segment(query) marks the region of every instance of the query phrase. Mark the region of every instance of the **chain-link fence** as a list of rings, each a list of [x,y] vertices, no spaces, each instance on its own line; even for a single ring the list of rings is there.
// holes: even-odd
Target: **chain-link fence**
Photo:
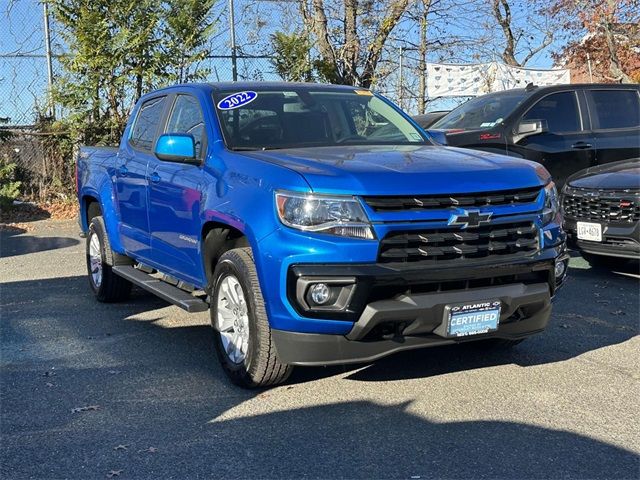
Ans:
[[[52,117],[66,115],[59,105],[52,104],[50,97],[51,90],[63,73],[60,59],[67,54],[60,25],[56,24],[46,6],[38,0],[8,0],[0,9],[0,162],[17,164],[17,177],[22,183],[23,194],[29,198],[43,199],[70,177],[70,161],[59,167],[51,164],[60,162],[51,150],[56,143],[50,141],[52,136],[61,134],[44,127]],[[262,1],[219,1],[214,5],[213,18],[215,27],[207,49],[212,53],[196,66],[207,73],[205,81],[228,81],[237,80],[277,80],[269,53],[268,40],[271,33],[279,27],[288,6],[274,10],[274,3]],[[235,29],[231,29],[231,5],[235,5]],[[232,50],[233,36],[237,47]]]
[[[67,55],[62,26],[56,23],[41,0],[5,0],[0,8],[0,157],[3,162],[12,162],[18,165],[17,173],[23,183],[23,192],[28,196],[42,199],[54,191],[59,191],[58,184],[73,185],[70,159],[60,159],[54,139],[61,132],[49,129],[52,117],[64,118],[66,114],[60,105],[51,104],[49,92],[65,74],[61,61]],[[283,0],[220,0],[214,4],[213,13],[214,28],[207,46],[208,55],[196,66],[206,73],[206,81],[230,81],[236,78],[240,80],[280,80],[273,63],[271,37],[276,31],[300,31],[302,24],[298,2]],[[415,51],[406,39],[415,36],[412,20],[398,25],[379,65],[375,88],[399,104],[409,112],[417,112],[425,94],[419,92],[419,60]]]

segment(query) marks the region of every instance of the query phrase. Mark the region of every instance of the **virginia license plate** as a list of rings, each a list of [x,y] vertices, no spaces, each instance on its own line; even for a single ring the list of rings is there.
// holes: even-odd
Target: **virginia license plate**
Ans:
[[[583,240],[591,241],[602,242],[602,226],[597,223],[582,222],[578,221],[577,224],[577,235],[578,239]]]
[[[497,300],[470,303],[450,305],[445,306],[445,319],[447,322],[447,335],[451,337],[460,337],[490,333],[498,329],[501,309],[501,302]]]

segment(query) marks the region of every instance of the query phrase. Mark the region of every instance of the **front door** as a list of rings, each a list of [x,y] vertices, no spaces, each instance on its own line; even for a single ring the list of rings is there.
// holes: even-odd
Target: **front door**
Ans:
[[[150,245],[148,211],[148,186],[147,173],[148,163],[154,158],[152,152],[166,100],[166,97],[157,97],[146,101],[141,105],[130,131],[129,139],[123,143],[118,153],[115,169],[117,202],[119,207],[120,223],[119,230],[124,247],[128,254],[138,259],[148,258]]]
[[[149,216],[153,257],[153,263],[168,273],[195,284],[200,282],[202,274],[202,258],[200,252],[201,228],[200,213],[203,172],[201,166],[164,161],[154,158],[148,167],[148,175],[150,182],[150,205]],[[177,95],[175,99],[164,133],[176,133],[189,134],[194,137],[197,157],[204,161],[206,149],[206,139],[204,119],[198,99],[189,95]]]
[[[561,187],[569,176],[578,171],[593,165],[595,157],[595,140],[590,132],[584,128],[576,91],[563,91],[550,94],[537,101],[523,116],[521,120],[541,120],[546,126],[546,132],[526,137],[517,142],[513,149],[519,153],[525,158],[542,164],[551,174],[557,185]]]

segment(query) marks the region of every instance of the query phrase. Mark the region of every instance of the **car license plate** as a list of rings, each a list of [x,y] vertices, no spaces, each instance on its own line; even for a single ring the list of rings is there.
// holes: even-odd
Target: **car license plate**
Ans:
[[[602,226],[597,223],[582,222],[578,221],[577,224],[577,235],[578,239],[591,241],[602,242]]]
[[[501,302],[497,300],[470,303],[450,305],[445,306],[445,318],[447,322],[447,335],[451,337],[460,337],[490,333],[498,329],[501,309]]]

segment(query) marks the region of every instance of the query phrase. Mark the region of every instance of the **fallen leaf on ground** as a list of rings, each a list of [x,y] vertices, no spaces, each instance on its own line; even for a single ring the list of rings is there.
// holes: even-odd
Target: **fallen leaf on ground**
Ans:
[[[610,312],[612,315],[620,316],[621,315],[625,315],[625,312],[621,310],[618,310]]]
[[[89,405],[91,406],[76,407],[71,409],[71,413],[77,413],[89,411],[95,411],[99,409],[99,405]]]
[[[157,448],[153,447],[149,447],[149,448],[144,450],[140,450],[139,453],[155,453],[157,452]]]
[[[54,385],[53,383],[47,382],[45,385],[48,387],[53,387]]]
[[[129,445],[118,445],[112,449],[116,451],[123,450],[127,450],[128,446]]]
[[[123,470],[112,470],[106,474],[107,478],[111,478],[115,477],[120,476]]]

